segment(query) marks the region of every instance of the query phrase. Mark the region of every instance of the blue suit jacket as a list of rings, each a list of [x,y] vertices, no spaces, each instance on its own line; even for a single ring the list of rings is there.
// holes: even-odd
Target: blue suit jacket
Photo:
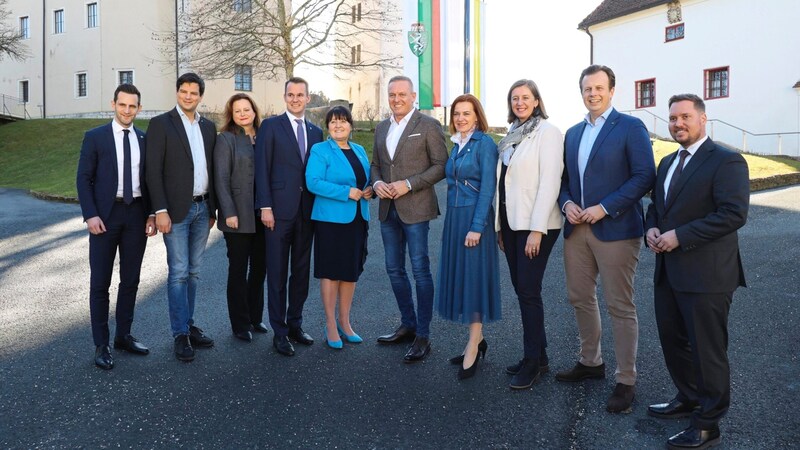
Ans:
[[[355,217],[357,203],[349,198],[350,187],[356,187],[362,189],[370,185],[370,163],[363,147],[353,142],[349,142],[350,147],[355,153],[362,165],[366,176],[366,182],[364,186],[356,186],[356,176],[347,158],[342,152],[335,141],[330,138],[317,144],[312,147],[305,174],[308,189],[316,195],[311,216],[313,220],[336,223],[350,223]],[[369,222],[369,210],[368,201],[363,198],[358,202],[363,219]]]
[[[464,149],[459,152],[456,144],[453,148],[445,168],[447,187],[447,207],[475,206],[470,231],[483,233],[487,225],[493,226],[494,215],[491,209],[497,185],[497,166],[498,154],[497,147],[492,138],[477,129],[470,138]]]
[[[654,155],[647,130],[641,120],[612,110],[592,147],[584,174],[584,205],[581,205],[581,187],[579,178],[578,153],[581,139],[586,122],[582,121],[569,129],[565,137],[565,165],[558,202],[562,212],[567,201],[571,201],[580,206],[590,207],[601,203],[609,215],[591,226],[592,233],[601,241],[611,241],[642,237],[644,233],[642,197],[652,189],[656,177]],[[563,235],[568,238],[574,226],[566,220]]]
[[[275,218],[283,220],[295,219],[299,207],[304,217],[309,220],[314,197],[307,191],[305,184],[305,162],[300,157],[296,135],[286,113],[268,118],[258,128],[254,158],[255,165],[256,209],[271,207]],[[306,149],[322,141],[322,130],[305,119]]]
[[[97,216],[105,222],[107,221],[116,197],[119,180],[117,155],[111,122],[107,124],[90,130],[85,133],[81,150],[77,173],[76,186],[79,200],[84,220]],[[145,213],[150,213],[149,198],[145,180],[145,156],[146,145],[144,132],[134,127],[133,129],[139,144],[140,153],[139,176]]]

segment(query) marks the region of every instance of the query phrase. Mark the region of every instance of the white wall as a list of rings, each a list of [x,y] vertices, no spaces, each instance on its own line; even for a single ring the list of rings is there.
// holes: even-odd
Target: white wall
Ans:
[[[618,110],[635,110],[635,81],[656,77],[656,105],[645,110],[666,119],[668,115],[667,101],[672,94],[694,93],[703,97],[705,69],[729,66],[729,97],[706,100],[708,119],[719,119],[754,133],[783,133],[800,131],[800,95],[792,87],[800,78],[800,33],[797,25],[800,21],[800,3],[796,0],[771,0],[767,2],[754,2],[747,0],[699,0],[681,1],[685,39],[664,43],[665,28],[669,25],[666,5],[654,8],[589,28],[594,40],[594,62],[611,67],[616,73],[617,85],[613,103]],[[779,154],[777,136],[757,137],[747,136],[747,150],[756,153]],[[739,147],[743,146],[741,132],[720,124],[714,124],[714,139]],[[800,134],[783,136],[781,153],[800,156]],[[640,111],[634,114],[642,119],[652,131],[654,122],[651,115]],[[669,136],[665,123],[658,121],[655,132],[663,136]]]

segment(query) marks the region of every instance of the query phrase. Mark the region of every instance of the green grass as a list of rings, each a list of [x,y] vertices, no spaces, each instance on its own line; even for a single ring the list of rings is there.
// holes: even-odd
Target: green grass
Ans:
[[[46,119],[23,121],[0,126],[0,186],[18,188],[64,197],[76,197],[75,178],[82,139],[86,130],[107,123],[110,119]],[[777,156],[760,156],[744,154],[749,164],[751,178],[761,178],[774,175],[800,172],[800,161]],[[371,131],[356,131],[353,135],[353,140],[365,147],[371,159],[374,135]],[[654,148],[656,161],[677,148],[677,144],[664,141],[655,141]],[[136,126],[146,130],[148,120],[136,120]],[[448,148],[452,147],[448,140]],[[497,140],[499,136],[492,136]]]

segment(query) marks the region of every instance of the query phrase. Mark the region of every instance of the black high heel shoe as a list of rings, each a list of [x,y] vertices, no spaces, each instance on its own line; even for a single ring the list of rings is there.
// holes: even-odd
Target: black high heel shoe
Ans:
[[[488,343],[483,339],[478,345],[478,357],[485,358],[485,354],[488,348]],[[464,356],[463,354],[453,357],[448,360],[450,364],[455,365],[459,365],[463,363]]]
[[[470,378],[474,376],[477,370],[479,360],[481,355],[480,350],[474,361],[472,365],[468,368],[464,370],[463,366],[459,368],[458,374],[457,376],[458,380],[462,380]],[[485,355],[485,348],[484,353]]]

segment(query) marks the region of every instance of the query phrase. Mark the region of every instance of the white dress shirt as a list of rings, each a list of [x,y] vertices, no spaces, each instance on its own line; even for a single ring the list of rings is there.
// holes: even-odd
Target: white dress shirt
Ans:
[[[680,152],[684,149],[683,146],[679,147],[679,148],[675,158],[668,171],[663,184],[664,192],[664,198],[666,201],[666,198],[672,177],[680,161]],[[693,156],[699,148],[708,138],[707,135],[702,138],[687,148],[684,148],[690,153],[685,158],[683,168],[685,168]]]
[[[115,144],[115,148],[117,159],[118,187],[116,197],[123,198],[124,166],[124,130],[130,130],[129,134],[129,138],[131,149],[131,169],[132,193],[134,198],[141,197],[140,172],[140,164],[141,156],[138,138],[132,126],[128,128],[124,127],[115,120],[112,120],[112,128]]]
[[[412,110],[398,122],[395,121],[394,115],[389,116],[390,124],[386,139],[386,146],[390,159],[394,159],[394,157],[399,140],[403,133],[415,110],[413,107]]]
[[[199,124],[200,114],[195,111],[195,119],[191,122],[188,117],[178,105],[177,110],[181,119],[190,145],[194,169],[193,196],[199,196],[208,193],[208,186],[209,182],[203,135]]]

